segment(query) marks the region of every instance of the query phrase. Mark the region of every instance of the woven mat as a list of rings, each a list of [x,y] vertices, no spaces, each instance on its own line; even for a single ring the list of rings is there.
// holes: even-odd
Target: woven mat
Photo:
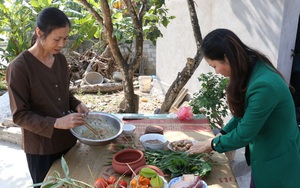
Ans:
[[[92,185],[96,178],[100,176],[106,178],[111,175],[121,176],[117,174],[109,163],[111,162],[112,156],[116,151],[117,145],[129,143],[123,135],[121,135],[113,142],[105,146],[89,146],[79,142],[65,155],[65,159],[69,167],[71,178],[83,181]],[[136,120],[124,121],[124,123],[130,123],[136,125],[137,127],[134,133],[133,139],[139,149],[143,150],[142,146],[138,140],[138,139],[145,131],[146,126],[151,125],[158,125],[164,127],[164,134],[170,142],[176,140],[184,139],[203,140],[214,136],[211,130],[207,119],[194,119],[186,121],[181,121],[177,119],[145,119],[143,120]],[[220,154],[215,152],[211,158],[217,163],[213,167],[212,172],[203,179],[208,185],[208,187],[213,187],[234,188],[238,187],[235,178],[232,173],[227,157],[223,154]],[[53,175],[53,171],[57,171],[63,174],[61,167],[60,161],[56,161],[52,166],[47,175]],[[126,177],[129,183],[130,176]],[[166,180],[170,180],[167,176]]]

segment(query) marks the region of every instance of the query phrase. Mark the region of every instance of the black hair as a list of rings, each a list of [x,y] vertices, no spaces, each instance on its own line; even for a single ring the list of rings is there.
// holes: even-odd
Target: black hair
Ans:
[[[71,27],[71,25],[70,21],[66,15],[62,11],[57,8],[51,7],[43,9],[39,14],[38,14],[36,22],[36,26],[44,33],[43,38],[46,38],[53,30],[64,27],[68,26]],[[31,40],[31,47],[36,42],[37,36],[35,32]]]
[[[227,99],[228,104],[231,112],[234,116],[241,117],[244,115],[244,103],[246,91],[251,73],[256,63],[260,61],[268,65],[271,69],[275,71],[283,78],[281,74],[274,66],[268,58],[263,54],[258,51],[253,49],[249,47],[240,40],[236,34],[231,31],[227,29],[216,29],[209,33],[203,40],[201,47],[204,57],[213,60],[219,60],[221,63],[224,62],[226,56],[229,62],[231,73],[228,85],[226,89]]]

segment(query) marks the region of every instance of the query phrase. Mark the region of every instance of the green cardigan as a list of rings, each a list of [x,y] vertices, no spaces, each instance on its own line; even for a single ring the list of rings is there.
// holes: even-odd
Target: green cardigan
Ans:
[[[271,188],[278,187],[291,188],[300,187],[300,141],[299,132],[296,120],[294,103],[288,86],[282,78],[275,72],[262,63],[258,62],[251,75],[245,97],[245,115],[241,118],[233,118],[225,125],[223,129],[227,134],[214,138],[212,142],[215,151],[222,153],[228,151],[237,149],[249,145],[250,157],[250,161],[252,171],[252,175],[256,188]]]

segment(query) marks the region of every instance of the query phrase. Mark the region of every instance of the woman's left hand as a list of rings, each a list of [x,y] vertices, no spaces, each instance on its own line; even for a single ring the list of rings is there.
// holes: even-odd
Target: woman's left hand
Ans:
[[[213,149],[211,147],[211,143],[212,139],[212,138],[205,141],[196,142],[193,146],[191,146],[189,150],[187,152],[190,154],[195,154],[206,153],[210,153]]]
[[[89,112],[89,110],[85,105],[84,103],[80,103],[76,108],[77,112],[80,113],[85,114],[83,115],[87,116]]]

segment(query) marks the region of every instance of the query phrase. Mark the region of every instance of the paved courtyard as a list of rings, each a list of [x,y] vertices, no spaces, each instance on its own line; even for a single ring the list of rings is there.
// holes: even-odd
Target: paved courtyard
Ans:
[[[30,175],[28,169],[25,155],[24,151],[20,148],[20,145],[14,144],[9,142],[1,141],[0,142],[0,187],[3,188],[24,188],[28,187],[33,184],[32,183]]]

